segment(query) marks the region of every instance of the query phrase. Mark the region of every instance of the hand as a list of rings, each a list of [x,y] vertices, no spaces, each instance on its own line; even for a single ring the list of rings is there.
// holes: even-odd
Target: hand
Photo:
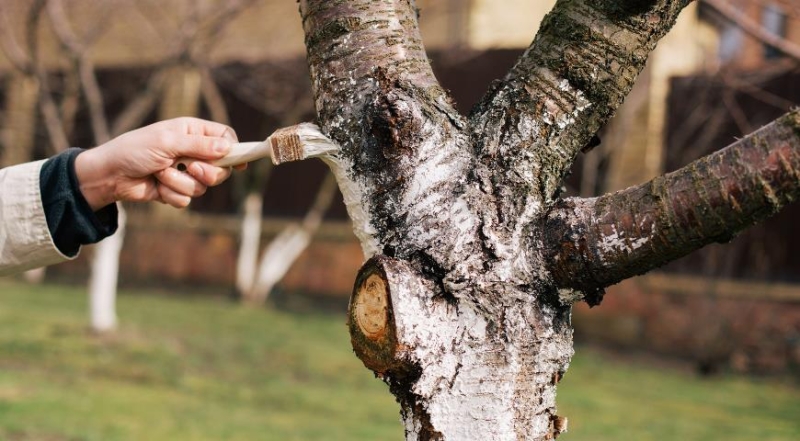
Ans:
[[[216,167],[201,161],[193,162],[184,173],[171,167],[177,158],[183,157],[211,161],[224,157],[237,139],[234,131],[226,125],[194,118],[179,118],[156,123],[124,134],[102,145],[79,154],[76,159],[75,168],[82,193],[94,211],[116,201],[131,201],[140,202],[157,201],[181,208],[188,206],[192,198],[204,194],[208,186],[218,185],[230,176],[231,169]]]

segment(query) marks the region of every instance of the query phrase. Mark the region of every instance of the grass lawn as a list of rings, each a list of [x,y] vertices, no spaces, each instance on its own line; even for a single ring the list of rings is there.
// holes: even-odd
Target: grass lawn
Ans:
[[[118,300],[121,328],[114,337],[94,337],[86,331],[86,301],[83,289],[49,285],[33,288],[0,279],[0,440],[103,440],[400,440],[404,437],[395,402],[382,383],[374,378],[353,355],[342,315],[247,309],[223,300],[125,291]],[[559,390],[559,413],[568,416],[570,430],[561,440],[800,440],[800,388],[795,384],[735,377],[700,379],[683,371],[656,369],[653,365],[624,363],[590,349],[580,348]]]

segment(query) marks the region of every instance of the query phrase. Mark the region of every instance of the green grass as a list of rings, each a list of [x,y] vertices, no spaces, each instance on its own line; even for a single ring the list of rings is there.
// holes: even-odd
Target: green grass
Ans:
[[[173,440],[402,440],[397,405],[383,384],[373,377],[352,354],[342,315],[247,309],[220,299],[124,292],[118,301],[122,327],[114,337],[97,338],[86,331],[86,303],[83,289],[52,286],[30,287],[0,280],[0,440]],[[559,391],[560,413],[569,417],[570,431],[560,440],[800,440],[800,389],[796,386],[736,377],[701,379],[685,372],[655,369],[653,365],[625,363],[581,347]]]

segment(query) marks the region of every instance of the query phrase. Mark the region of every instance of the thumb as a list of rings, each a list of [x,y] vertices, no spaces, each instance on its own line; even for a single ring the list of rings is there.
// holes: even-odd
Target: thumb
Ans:
[[[232,142],[230,138],[225,137],[198,135],[187,135],[183,136],[181,140],[175,147],[176,156],[206,160],[215,160],[223,157],[230,152],[232,146]]]

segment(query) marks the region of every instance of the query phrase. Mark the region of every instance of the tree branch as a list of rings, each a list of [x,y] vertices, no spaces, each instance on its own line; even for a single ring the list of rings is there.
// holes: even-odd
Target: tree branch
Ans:
[[[415,84],[424,89],[438,84],[432,72],[419,33],[415,8],[411,2],[376,2],[369,0],[354,0],[346,2],[332,2],[324,0],[300,0],[300,7],[306,39],[309,63],[318,115],[334,139],[341,142],[351,137],[354,131],[347,129],[358,122],[363,107],[379,87],[378,76],[382,72],[384,76],[400,79]],[[352,103],[355,105],[342,107],[341,103]]]
[[[97,81],[95,67],[88,54],[88,47],[73,31],[61,0],[48,0],[48,12],[55,32],[64,48],[69,52],[75,63],[89,111],[92,129],[95,141],[99,145],[111,140],[110,128],[105,112],[103,95]]]
[[[30,65],[25,71],[31,73],[37,80],[39,84],[39,103],[47,131],[55,154],[69,148],[69,143],[59,110],[52,96],[46,70],[42,67],[39,57],[39,43],[37,33],[43,9],[46,7],[47,0],[36,0],[29,11],[26,30],[26,35]]]
[[[111,128],[111,135],[117,136],[139,125],[151,110],[159,98],[165,84],[168,70],[179,62],[186,56],[192,59],[193,45],[199,46],[195,51],[209,52],[220,39],[215,37],[227,24],[247,7],[252,4],[254,0],[242,0],[237,2],[225,3],[224,9],[212,17],[206,27],[201,31],[196,23],[184,26],[189,28],[188,33],[185,28],[182,34],[176,36],[172,33],[169,54],[149,80],[143,91],[125,108],[115,120]],[[206,99],[210,99],[208,93],[214,94],[205,87],[203,89]],[[141,6],[137,4],[137,11],[142,12]],[[204,38],[207,39],[196,44],[195,42]],[[157,33],[164,34],[159,32],[158,28],[154,27]],[[215,83],[206,86],[216,87]],[[214,98],[208,102],[211,106]],[[220,109],[216,107],[211,110]]]
[[[506,194],[504,205],[514,217],[530,216],[532,211],[542,211],[555,201],[564,177],[578,154],[613,113],[630,91],[650,52],[672,26],[681,10],[688,4],[690,0],[600,1],[560,0],[545,18],[534,41],[503,80],[496,83],[471,114],[472,134],[483,160],[490,169],[497,165],[492,180],[497,193]],[[518,195],[539,195],[524,205],[514,204]]]
[[[28,75],[32,75],[32,62],[17,40],[14,35],[13,28],[10,23],[7,8],[0,8],[0,19],[2,19],[2,23],[0,23],[0,47],[11,64],[19,71]]]
[[[747,15],[730,4],[720,0],[703,0],[704,3],[710,6],[727,20],[737,26],[750,35],[763,43],[765,43],[779,50],[788,56],[796,60],[800,61],[800,46],[797,45],[769,31],[750,19]]]
[[[332,1],[318,0],[300,0],[316,109],[323,131],[342,147],[336,158],[338,182],[357,182],[357,185],[342,189],[349,214],[367,257],[380,253],[404,258],[421,252],[448,270],[463,261],[452,247],[476,246],[472,241],[446,241],[444,237],[458,230],[453,216],[443,223],[446,213],[468,216],[463,206],[455,207],[473,158],[466,131],[466,120],[454,110],[447,94],[438,84],[432,72],[421,40],[413,1],[378,2],[369,0]],[[477,228],[477,221],[469,226]]]
[[[329,172],[323,181],[318,190],[314,201],[301,222],[290,224],[274,238],[263,251],[259,271],[248,300],[263,304],[275,286],[288,272],[301,254],[310,244],[314,234],[321,224],[324,216],[331,204],[338,187],[333,174]]]
[[[211,115],[212,120],[226,125],[230,124],[229,114],[223,96],[212,75],[210,69],[206,66],[200,67],[201,83],[201,93]]]
[[[591,305],[598,303],[603,288],[635,275],[644,273],[712,242],[727,242],[743,229],[775,213],[788,203],[800,198],[800,111],[793,111],[726,148],[694,162],[679,170],[635,187],[592,199],[569,198],[562,201],[550,213],[545,231],[545,247],[552,276],[559,287],[580,291]],[[564,290],[561,301],[574,300],[575,296]]]
[[[112,136],[118,136],[140,125],[147,115],[154,107],[161,95],[166,81],[167,71],[168,66],[172,65],[170,62],[161,67],[158,71],[152,74],[141,93],[136,96],[115,119],[111,128],[111,132]]]

